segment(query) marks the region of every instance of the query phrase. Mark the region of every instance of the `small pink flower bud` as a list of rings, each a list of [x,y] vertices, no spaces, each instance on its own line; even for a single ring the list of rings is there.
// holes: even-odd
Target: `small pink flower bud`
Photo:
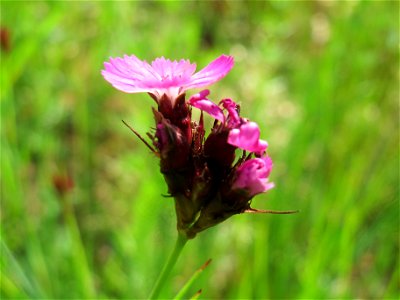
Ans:
[[[251,197],[257,194],[262,193],[274,187],[274,184],[268,181],[268,177],[272,169],[273,164],[271,158],[267,156],[261,158],[257,158],[251,159],[245,162],[237,169],[236,174],[236,178],[232,186],[233,190],[237,189],[241,189],[246,191]]]

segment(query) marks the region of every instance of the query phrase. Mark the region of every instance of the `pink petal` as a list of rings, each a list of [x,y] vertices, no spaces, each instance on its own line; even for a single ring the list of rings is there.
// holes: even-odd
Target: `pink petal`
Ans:
[[[238,112],[238,106],[233,100],[229,99],[225,99],[221,101],[222,105],[228,112],[228,126],[232,128],[238,126],[240,123],[240,118]]]
[[[235,128],[230,131],[228,138],[228,143],[244,150],[257,153],[261,153],[265,151],[268,145],[266,141],[259,139],[260,135],[260,131],[258,125],[254,122],[247,122],[240,126],[240,128]]]
[[[190,83],[186,84],[184,89],[196,88],[200,88],[211,84],[221,79],[226,76],[229,71],[230,71],[234,64],[234,60],[232,56],[221,55],[221,56],[213,61],[204,68],[192,76]]]
[[[221,109],[214,103],[205,97],[209,94],[209,90],[204,90],[199,93],[192,96],[189,100],[189,104],[209,114],[214,118],[220,121],[220,122],[224,122],[225,118]]]
[[[198,93],[193,95],[190,99],[197,100],[206,99],[206,98],[210,93],[211,92],[207,89],[206,89],[204,90],[203,90]]]
[[[133,55],[129,57],[125,55],[123,59],[121,58],[110,58],[110,61],[104,63],[105,69],[101,72],[104,78],[109,82],[116,88],[120,90],[128,93],[147,92],[151,92],[152,89],[143,83],[143,79],[151,77],[155,79],[156,74],[152,73],[149,65],[145,62],[140,61],[138,58]]]
[[[189,81],[194,72],[196,68],[196,64],[190,64],[189,60],[172,61],[172,62],[168,59],[162,58],[156,58],[152,63],[152,68],[156,71],[159,76],[159,81],[168,81],[168,80],[172,83],[180,84],[181,83],[185,83]]]

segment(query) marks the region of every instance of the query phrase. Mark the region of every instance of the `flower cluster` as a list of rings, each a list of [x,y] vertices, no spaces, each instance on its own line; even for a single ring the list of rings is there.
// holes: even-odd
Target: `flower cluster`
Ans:
[[[152,108],[156,124],[154,133],[150,134],[154,147],[149,146],[160,159],[160,169],[168,186],[168,192],[175,200],[178,231],[191,239],[198,233],[223,221],[233,215],[245,212],[260,212],[249,206],[253,197],[270,189],[274,186],[268,179],[273,164],[271,159],[266,153],[268,143],[260,138],[260,129],[256,123],[241,117],[239,105],[230,99],[223,99],[217,105],[208,98],[210,90],[204,90],[186,100],[185,93],[188,89],[205,87],[225,77],[234,65],[233,57],[223,55],[195,74],[196,64],[192,64],[187,60],[171,61],[162,57],[155,60],[150,64],[140,60],[134,55],[121,58],[111,58],[109,62],[105,62],[105,68],[102,72],[103,77],[116,88],[127,93],[147,92],[157,102],[157,108]],[[204,127],[203,112],[215,119],[211,132],[206,136]],[[202,110],[198,123],[192,119],[192,107]],[[242,151],[240,156],[236,158],[236,150]]]

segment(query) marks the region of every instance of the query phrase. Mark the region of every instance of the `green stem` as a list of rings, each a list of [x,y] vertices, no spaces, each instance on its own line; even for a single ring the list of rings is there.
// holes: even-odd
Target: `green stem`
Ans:
[[[178,234],[178,237],[173,251],[168,259],[167,263],[164,266],[158,278],[149,298],[150,299],[157,299],[160,292],[163,287],[177,260],[188,239],[187,238],[187,237],[181,234]]]

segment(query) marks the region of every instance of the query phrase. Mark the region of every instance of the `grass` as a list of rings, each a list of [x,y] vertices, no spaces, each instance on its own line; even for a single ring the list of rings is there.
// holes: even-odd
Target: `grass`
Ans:
[[[189,58],[201,67],[222,53],[235,55],[236,66],[225,79],[211,87],[212,99],[230,97],[242,103],[242,114],[259,123],[275,164],[272,178],[276,185],[275,189],[254,199],[253,207],[268,209],[301,209],[298,215],[239,215],[203,233],[186,246],[163,296],[171,298],[209,257],[214,260],[193,285],[187,295],[193,295],[202,287],[201,298],[396,298],[399,294],[399,72],[399,45],[398,2],[137,2],[23,2],[1,1],[1,24],[10,31],[10,51],[1,51],[1,297],[5,299],[28,298],[146,298],[174,243],[176,235],[173,202],[161,196],[167,189],[158,170],[158,162],[122,123],[121,118],[143,134],[153,125],[151,110],[152,100],[146,95],[124,94],[110,87],[100,75],[102,64],[109,57],[132,53],[149,61],[156,57]],[[55,189],[55,180],[65,181],[72,178],[75,186],[60,193]]]

